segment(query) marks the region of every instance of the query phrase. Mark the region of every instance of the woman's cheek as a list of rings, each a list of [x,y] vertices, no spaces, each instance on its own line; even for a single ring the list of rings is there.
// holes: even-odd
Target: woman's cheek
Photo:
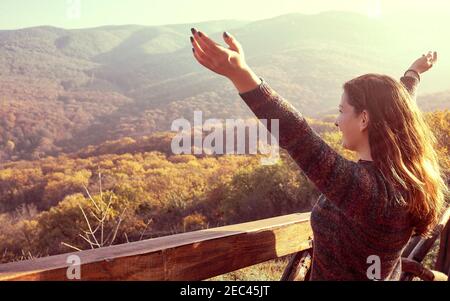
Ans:
[[[345,127],[342,125],[344,125],[342,121],[342,118],[338,118],[340,119],[339,121],[340,127],[339,129],[341,133],[342,144],[345,148]]]

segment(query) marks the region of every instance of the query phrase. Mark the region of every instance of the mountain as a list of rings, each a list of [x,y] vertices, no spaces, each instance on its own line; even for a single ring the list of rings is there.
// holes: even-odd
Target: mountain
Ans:
[[[173,120],[180,118],[192,119],[194,110],[202,110],[205,118],[238,118],[252,116],[229,82],[198,65],[192,56],[189,38],[191,27],[196,27],[223,43],[221,33],[225,30],[232,32],[243,44],[249,64],[278,91],[289,100],[305,115],[317,118],[325,114],[335,113],[344,82],[358,75],[371,72],[386,73],[398,78],[415,58],[428,47],[435,47],[441,53],[450,52],[438,29],[449,24],[445,18],[434,18],[427,28],[418,22],[411,22],[407,15],[381,19],[371,19],[359,14],[340,12],[328,12],[315,15],[291,14],[253,22],[229,20],[190,24],[159,26],[129,25],[70,30],[45,26],[18,30],[0,31],[0,161],[36,159],[44,156],[76,151],[84,147],[127,137],[139,137],[158,131],[168,131]],[[426,92],[426,107],[434,109],[448,108],[448,102],[443,103],[440,94],[433,94],[450,88],[445,80],[450,74],[450,60],[444,58],[431,74],[425,77],[420,91]]]
[[[431,111],[442,110],[442,108],[446,108],[449,109],[450,107],[450,89],[445,91],[435,93],[431,93],[423,95],[418,101],[419,106],[425,111]]]

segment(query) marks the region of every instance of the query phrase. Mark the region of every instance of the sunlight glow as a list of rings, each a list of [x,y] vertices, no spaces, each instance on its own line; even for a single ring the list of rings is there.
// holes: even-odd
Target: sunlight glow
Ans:
[[[369,0],[368,3],[368,16],[369,18],[378,19],[382,17],[382,5],[381,0]]]

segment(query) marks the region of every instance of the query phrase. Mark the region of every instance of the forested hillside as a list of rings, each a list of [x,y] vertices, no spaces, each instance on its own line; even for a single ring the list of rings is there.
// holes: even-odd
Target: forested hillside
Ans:
[[[168,131],[172,121],[182,117],[192,119],[194,110],[202,110],[205,118],[230,118],[251,117],[250,113],[230,83],[203,70],[193,59],[189,41],[190,27],[195,26],[210,34],[217,42],[222,42],[221,32],[227,30],[236,35],[244,46],[249,64],[278,91],[287,98],[306,116],[319,118],[324,114],[336,113],[343,83],[357,75],[370,72],[386,73],[399,78],[412,61],[423,52],[424,42],[442,52],[449,49],[436,28],[424,27],[418,22],[409,22],[409,16],[377,20],[353,13],[329,12],[315,15],[291,14],[253,22],[231,20],[193,24],[158,26],[110,26],[87,29],[68,30],[46,26],[16,30],[0,31],[0,161],[42,158],[46,156],[73,152],[85,147],[127,137],[139,137],[159,131]],[[431,74],[425,76],[420,91],[419,104],[424,110],[449,109],[448,94],[448,90],[449,66],[445,59]],[[436,19],[432,26],[437,26],[446,20]]]

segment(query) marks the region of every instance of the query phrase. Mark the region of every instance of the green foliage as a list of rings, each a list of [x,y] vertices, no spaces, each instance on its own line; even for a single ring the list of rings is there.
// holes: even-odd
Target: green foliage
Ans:
[[[191,118],[194,110],[201,108],[207,118],[246,118],[252,115],[244,104],[238,101],[236,91],[219,79],[199,70],[192,57],[188,25],[154,26],[128,25],[76,30],[66,30],[47,26],[0,32],[0,161],[32,160],[76,151],[82,148],[128,137],[138,137],[170,128],[171,121],[182,117]],[[406,20],[394,18],[373,21],[359,15],[333,12],[310,16],[291,14],[257,22],[221,21],[202,23],[202,29],[220,42],[223,29],[234,30],[249,55],[249,63],[263,77],[307,116],[319,116],[323,112],[335,112],[342,92],[341,84],[359,74],[370,72],[394,74],[405,68],[403,59],[421,51],[423,34],[438,45],[442,38],[437,30],[431,30],[415,22],[406,33],[402,25]],[[419,102],[426,111],[448,108],[450,103],[448,86],[445,80],[432,80],[429,89],[443,92],[421,96]],[[448,78],[448,67],[434,69],[435,79]],[[260,46],[266,42],[267,36],[272,38],[270,45]],[[449,52],[446,46],[439,51]]]
[[[161,133],[139,139],[127,139],[114,141],[79,151],[85,155],[50,157],[39,160],[3,164],[0,173],[0,251],[2,262],[56,254],[72,251],[69,246],[88,250],[95,239],[103,246],[188,231],[192,231],[310,210],[319,193],[285,151],[281,150],[281,160],[275,165],[261,165],[261,156],[197,156],[187,155],[175,156],[159,151],[145,151],[152,148],[165,149],[170,142],[170,136]],[[449,111],[430,113],[426,117],[438,140],[438,151],[444,171],[448,173],[448,151],[450,143]],[[354,154],[342,149],[340,134],[327,122],[313,122],[324,130],[320,134],[331,147],[348,158],[354,159]],[[104,240],[98,231],[91,235],[86,234],[90,225],[94,230],[99,224],[98,218],[103,219]],[[117,232],[113,241],[107,234]]]
[[[225,191],[220,205],[224,215],[224,220],[230,223],[235,223],[255,220],[288,214],[295,212],[304,212],[309,210],[317,196],[312,186],[304,176],[296,170],[288,168],[287,164],[281,163],[269,166],[259,166],[240,169],[233,178]]]

